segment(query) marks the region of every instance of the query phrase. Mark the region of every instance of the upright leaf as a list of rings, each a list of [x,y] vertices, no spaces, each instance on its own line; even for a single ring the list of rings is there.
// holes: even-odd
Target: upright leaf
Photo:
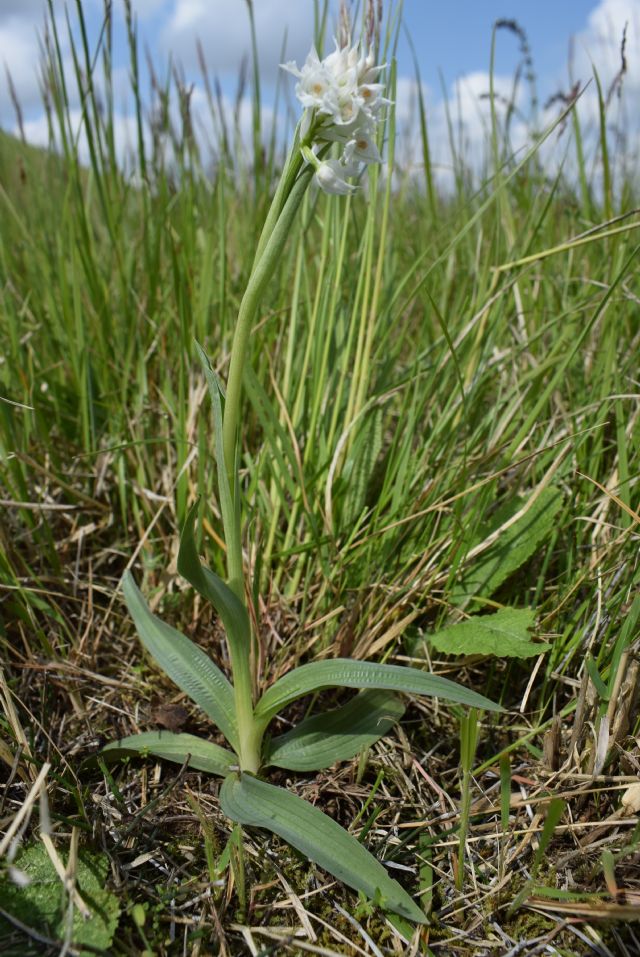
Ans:
[[[305,719],[290,731],[271,740],[267,752],[266,763],[291,770],[310,771],[329,767],[338,761],[348,760],[372,744],[388,732],[404,713],[404,706],[394,694],[383,691],[370,690],[361,692],[342,707]]]
[[[212,720],[220,729],[233,747],[237,749],[237,731],[234,707],[233,688],[223,673],[207,655],[189,639],[150,611],[130,572],[126,571],[122,584],[124,597],[142,643],[163,670]]]
[[[223,783],[220,794],[221,808],[228,817],[241,824],[264,828],[278,835],[311,860],[343,882],[379,902],[385,907],[417,923],[426,923],[426,917],[422,911],[398,883],[390,877],[382,864],[366,850],[359,841],[318,809],[290,792],[266,783],[246,773],[240,776],[230,775]]]
[[[233,753],[211,742],[194,735],[183,733],[174,733],[167,731],[154,731],[141,733],[123,738],[109,744],[100,753],[108,759],[116,759],[132,754],[151,755],[182,764],[188,759],[188,766],[209,773],[225,776],[237,765],[237,758]]]
[[[250,623],[246,608],[236,595],[220,577],[200,562],[195,541],[194,528],[200,501],[196,501],[188,512],[182,532],[178,557],[178,571],[198,592],[214,606],[222,621],[229,641],[233,643],[238,654],[249,654],[250,644]]]
[[[223,418],[222,403],[223,391],[216,373],[200,344],[196,341],[195,345],[205,374],[212,405],[214,420],[214,444],[220,502],[226,542],[228,546],[233,540],[240,540],[240,519],[239,498],[235,489],[231,489],[224,457],[223,438]]]
[[[256,717],[266,722],[286,706],[300,697],[327,687],[375,688],[426,696],[437,697],[486,710],[501,710],[500,706],[481,695],[445,678],[412,668],[345,659],[331,659],[323,661],[309,663],[291,671],[278,680],[263,694],[256,707]]]

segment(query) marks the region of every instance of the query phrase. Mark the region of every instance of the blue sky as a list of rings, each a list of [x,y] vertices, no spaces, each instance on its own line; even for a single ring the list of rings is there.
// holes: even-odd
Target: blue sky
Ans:
[[[569,47],[573,37],[575,76],[584,82],[591,76],[591,60],[596,63],[606,88],[618,69],[620,40],[625,22],[629,23],[627,97],[632,104],[640,95],[640,0],[448,0],[404,0],[404,28],[399,43],[397,100],[400,119],[410,125],[415,91],[412,60],[407,35],[411,37],[419,61],[425,96],[436,132],[447,104],[460,111],[471,150],[484,129],[482,95],[488,88],[492,24],[499,18],[517,19],[529,37],[542,102],[560,87],[567,91]],[[212,74],[218,74],[228,99],[232,99],[239,65],[248,44],[248,25],[245,0],[131,0],[138,22],[141,49],[148,49],[162,77],[169,55],[183,66],[187,81],[195,83],[194,104],[203,95],[196,53],[196,39],[200,40]],[[26,135],[36,142],[44,142],[47,130],[38,89],[38,30],[42,28],[44,0],[0,0],[0,70],[8,66],[24,111]],[[314,0],[253,0],[257,21],[264,97],[267,109],[272,101],[283,35],[287,30],[289,58],[303,59],[311,42]],[[516,37],[501,30],[496,50],[496,89],[510,95],[512,75],[521,58]],[[126,131],[127,95],[126,51],[122,36],[122,0],[112,0],[116,16],[117,55],[116,106]],[[102,0],[81,0],[91,39],[95,43],[101,23]],[[0,127],[16,131],[15,117],[6,85],[0,81]],[[592,95],[588,92],[581,107],[587,116],[595,117]],[[65,8],[64,0],[53,0],[60,18]],[[526,110],[524,85],[518,103]],[[67,1],[73,21],[75,0]]]
[[[433,0],[406,0],[404,21],[419,56],[424,78],[431,84],[437,85],[439,69],[449,82],[462,73],[488,69],[489,63],[492,26],[498,19],[516,19],[525,30],[531,44],[537,69],[545,77],[564,76],[570,37],[584,31],[590,13],[599,5],[597,0],[493,0],[454,0],[444,4]],[[517,46],[514,40],[503,35],[497,47],[497,70],[510,72],[518,61]],[[408,63],[408,45],[403,41],[399,58]]]

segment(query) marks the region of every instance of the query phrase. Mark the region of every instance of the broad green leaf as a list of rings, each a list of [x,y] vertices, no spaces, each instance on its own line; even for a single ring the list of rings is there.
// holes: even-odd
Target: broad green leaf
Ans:
[[[142,732],[141,733],[123,738],[108,745],[100,753],[109,760],[119,758],[135,753],[145,756],[149,754],[181,764],[189,757],[188,766],[209,773],[225,776],[237,765],[237,758],[233,753],[213,743],[194,735],[183,733],[174,733],[166,731]]]
[[[28,878],[30,883],[15,883],[6,869],[0,877],[0,898],[2,910],[25,927],[34,931],[33,935],[22,931],[12,922],[0,915],[0,952],[5,957],[30,957],[48,952],[56,953],[69,934],[69,941],[75,954],[113,953],[111,947],[120,916],[120,906],[115,895],[105,887],[110,875],[109,861],[106,855],[80,849],[75,862],[75,881],[78,892],[91,914],[86,919],[78,908],[74,908],[70,923],[68,897],[63,884],[43,844],[37,843],[19,850],[12,866]],[[46,948],[37,938],[37,934],[59,943],[58,949]]]
[[[525,658],[537,655],[548,650],[551,646],[545,642],[533,642],[528,630],[533,626],[535,615],[531,609],[518,609],[506,607],[491,615],[475,616],[447,627],[436,633],[428,636],[428,641],[437,651],[454,655],[492,655],[502,658],[508,657]]]
[[[483,696],[445,678],[412,668],[339,658],[305,664],[283,676],[263,694],[256,707],[256,717],[266,721],[296,699],[326,687],[372,688],[441,698],[473,707],[495,711],[501,708]]]
[[[246,773],[240,776],[230,775],[222,784],[220,798],[222,810],[231,819],[241,824],[264,828],[278,835],[315,863],[349,886],[380,902],[385,907],[417,923],[426,923],[426,916],[397,882],[390,877],[382,864],[366,850],[360,842],[317,808],[288,791],[266,783]]]
[[[194,528],[199,506],[198,500],[188,512],[182,532],[178,557],[178,571],[199,593],[213,605],[222,620],[228,639],[236,645],[237,653],[248,655],[250,647],[250,625],[248,613],[244,605],[223,580],[200,562],[195,541]]]
[[[406,708],[394,694],[384,691],[362,691],[342,707],[305,719],[290,731],[271,740],[268,750],[266,763],[291,770],[310,771],[329,767],[338,761],[348,760],[385,735],[402,716]]]
[[[562,505],[562,494],[559,489],[551,487],[544,490],[520,519],[500,533],[496,541],[473,560],[469,567],[463,569],[459,580],[453,589],[450,600],[454,605],[463,605],[475,594],[490,597],[501,584],[533,555],[543,540],[549,536],[553,530],[556,517]],[[469,548],[479,545],[521,509],[524,503],[519,500],[511,500],[499,509],[490,521],[481,527],[473,541],[469,542]]]
[[[142,643],[162,669],[212,720],[220,729],[233,746],[237,749],[237,731],[234,707],[233,688],[223,673],[205,653],[189,639],[150,611],[130,572],[126,571],[122,584],[124,597]]]

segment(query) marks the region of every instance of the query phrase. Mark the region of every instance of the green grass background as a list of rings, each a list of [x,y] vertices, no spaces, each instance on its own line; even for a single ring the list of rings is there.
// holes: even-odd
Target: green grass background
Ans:
[[[601,683],[596,716],[607,713],[621,655],[636,639],[632,628],[619,637],[638,584],[638,359],[640,343],[636,182],[612,174],[605,92],[600,95],[601,121],[596,164],[586,164],[578,115],[572,111],[548,136],[575,158],[576,181],[550,176],[535,150],[515,156],[497,115],[487,144],[490,160],[476,184],[458,155],[454,191],[439,195],[430,158],[428,116],[423,113],[420,172],[371,170],[367,187],[345,200],[310,192],[263,304],[255,333],[242,422],[242,472],[247,556],[263,628],[279,632],[264,675],[318,652],[401,660],[430,654],[429,634],[468,615],[509,606],[536,610],[534,637],[549,643],[512,736],[486,753],[486,762],[521,745],[535,760],[541,755],[541,731],[556,713],[571,713],[589,654]],[[96,58],[83,32],[74,53],[84,101],[83,130],[90,162],[80,162],[55,42],[47,70],[51,127],[58,149],[47,153],[0,135],[0,497],[0,624],[6,670],[17,693],[28,695],[24,670],[36,660],[101,669],[92,649],[108,612],[115,615],[131,661],[140,655],[115,593],[123,569],[132,561],[148,595],[172,619],[193,621],[192,597],[175,586],[178,530],[195,495],[209,506],[199,534],[210,565],[224,568],[212,457],[211,415],[193,341],[199,339],[224,379],[234,321],[282,154],[277,136],[260,126],[259,93],[254,97],[253,151],[238,152],[237,116],[221,117],[211,94],[217,163],[201,156],[190,128],[186,92],[174,76],[152,94],[161,107],[169,94],[185,106],[178,125],[159,109],[155,135],[147,139],[132,27],[131,83],[140,131],[134,176],[121,170],[115,148],[108,31]],[[517,708],[530,678],[533,663],[437,655],[432,667],[476,683],[478,690]],[[553,489],[552,519],[533,528],[534,546],[513,562],[511,538],[500,552],[491,533]],[[464,587],[487,555],[501,570],[487,587]],[[48,722],[47,696],[31,702],[36,721]],[[392,165],[395,127],[391,109],[386,156]],[[102,78],[101,106],[93,84],[97,70]],[[170,162],[161,142],[172,142]]]

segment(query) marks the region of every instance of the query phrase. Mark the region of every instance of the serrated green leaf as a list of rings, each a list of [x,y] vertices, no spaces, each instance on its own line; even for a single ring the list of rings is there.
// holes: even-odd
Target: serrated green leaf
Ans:
[[[24,926],[49,939],[57,941],[61,947],[67,935],[69,911],[66,891],[44,846],[39,843],[20,849],[12,865],[30,880],[26,885],[14,883],[9,872],[0,877],[0,897],[2,909]],[[114,894],[105,888],[110,870],[108,856],[81,849],[77,856],[75,870],[76,887],[91,914],[86,920],[77,908],[73,911],[70,942],[76,954],[86,955],[110,951],[120,913],[120,906]],[[0,952],[6,957],[27,957],[43,953],[42,943],[20,931],[8,920],[0,916]]]
[[[223,782],[220,794],[221,808],[227,816],[240,824],[264,828],[278,835],[311,860],[349,886],[381,901],[385,907],[417,923],[426,923],[425,915],[403,888],[389,876],[383,865],[365,849],[359,841],[321,811],[292,793],[259,780],[247,773],[240,776],[231,775]]]
[[[533,642],[528,630],[534,625],[535,613],[529,609],[516,609],[506,607],[491,615],[474,616],[464,621],[449,626],[434,634],[428,636],[429,643],[439,652],[455,655],[492,655],[502,658],[508,657],[525,658],[537,655],[548,650],[551,646],[545,642]]]
[[[332,659],[309,663],[291,671],[278,680],[263,694],[256,707],[256,717],[265,721],[269,719],[290,703],[307,694],[328,687],[371,688],[439,698],[487,710],[498,711],[503,709],[485,697],[450,680],[417,669],[349,659]]]
[[[562,493],[558,488],[550,487],[543,491],[521,518],[505,529],[488,549],[477,557],[468,568],[464,568],[458,582],[452,590],[450,601],[455,605],[465,604],[473,595],[491,596],[503,582],[533,555],[543,540],[548,537],[553,529],[556,516],[562,505]],[[523,507],[523,501],[516,500],[508,502],[497,511],[490,522],[483,525],[474,540],[468,543],[470,549],[483,542]]]
[[[384,735],[399,721],[405,710],[404,706],[394,694],[384,691],[362,691],[342,707],[305,719],[290,731],[271,740],[265,763],[291,770],[307,771],[327,768],[337,762],[350,759]]]
[[[237,749],[237,730],[234,707],[233,688],[223,673],[205,653],[189,639],[150,611],[130,572],[128,570],[123,577],[122,587],[125,600],[134,621],[140,640],[161,668],[211,719],[220,729],[233,747]]]
[[[222,621],[229,641],[235,645],[234,653],[248,655],[250,647],[250,622],[246,608],[236,595],[220,577],[200,562],[195,541],[194,528],[199,506],[198,500],[188,512],[182,531],[177,565],[179,573],[206,599],[214,606]]]
[[[237,757],[230,751],[197,736],[185,733],[174,733],[167,731],[142,732],[141,733],[123,738],[106,746],[101,753],[107,760],[120,758],[134,753],[144,756],[148,754],[181,764],[189,757],[188,766],[195,769],[218,775],[225,776],[237,765]]]

